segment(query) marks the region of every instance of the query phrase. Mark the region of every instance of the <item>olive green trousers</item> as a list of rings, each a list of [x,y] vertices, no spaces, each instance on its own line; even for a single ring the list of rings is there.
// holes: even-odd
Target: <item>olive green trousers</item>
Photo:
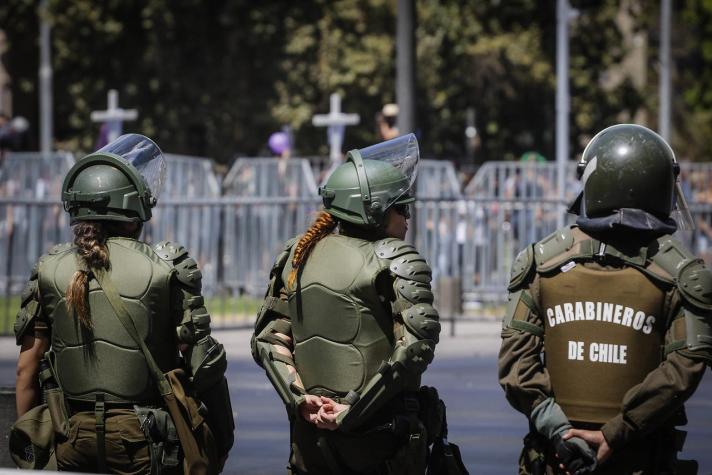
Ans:
[[[109,473],[130,475],[149,474],[151,469],[149,445],[141,429],[135,412],[131,409],[110,409],[106,412],[105,439],[106,468]],[[57,441],[56,452],[58,468],[61,471],[86,472],[98,473],[97,456],[96,422],[94,412],[79,412],[70,417],[68,435],[67,440]]]

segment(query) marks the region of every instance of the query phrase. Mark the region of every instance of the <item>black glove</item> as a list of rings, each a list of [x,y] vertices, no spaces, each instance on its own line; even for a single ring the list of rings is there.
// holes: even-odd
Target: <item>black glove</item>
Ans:
[[[552,440],[556,452],[561,462],[567,471],[575,475],[579,475],[591,473],[596,469],[597,465],[596,455],[592,448],[582,439],[578,437],[573,437],[565,441],[560,435],[555,435]]]

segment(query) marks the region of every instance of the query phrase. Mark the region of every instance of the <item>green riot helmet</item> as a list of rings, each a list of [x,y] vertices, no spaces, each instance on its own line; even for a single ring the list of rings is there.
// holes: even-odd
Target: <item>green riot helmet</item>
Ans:
[[[416,177],[419,154],[418,142],[414,134],[409,134],[362,149],[358,149],[348,152],[346,162],[335,169],[319,192],[323,199],[324,209],[335,217],[354,224],[375,227],[382,226],[386,211],[395,204],[407,204],[416,200],[410,192]]]
[[[622,209],[639,209],[660,218],[674,217],[680,229],[690,228],[692,223],[686,203],[678,182],[679,166],[672,149],[662,137],[648,128],[633,124],[619,124],[607,128],[600,132],[588,143],[578,164],[578,174],[583,183],[583,190],[573,208],[578,208],[580,215],[592,218],[608,216]]]
[[[70,170],[64,180],[62,196],[65,210],[69,212],[72,224],[85,220],[93,220],[135,222],[144,222],[151,218],[151,210],[155,205],[166,173],[166,162],[160,149],[150,138],[137,134],[127,134],[121,136],[101,149],[79,160]]]

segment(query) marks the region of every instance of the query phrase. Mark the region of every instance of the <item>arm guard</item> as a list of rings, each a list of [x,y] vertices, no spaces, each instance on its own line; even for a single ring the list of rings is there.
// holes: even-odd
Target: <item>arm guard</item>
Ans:
[[[270,280],[263,304],[257,316],[254,333],[251,342],[251,347],[253,358],[265,371],[270,381],[287,408],[289,416],[293,416],[305,393],[293,360],[293,345],[290,314],[286,301],[280,299],[280,292],[283,287],[282,272],[296,239],[287,242],[283,250],[277,257],[270,273]]]
[[[227,365],[226,356],[223,346],[210,336],[210,316],[204,305],[204,300],[201,294],[202,282],[202,275],[195,260],[189,256],[187,251],[184,247],[164,240],[153,248],[159,257],[170,264],[174,268],[172,284],[176,307],[181,310],[180,322],[176,330],[179,343],[187,345],[187,349],[183,352],[187,369],[191,376],[197,392],[202,393],[212,388],[222,380]]]
[[[347,398],[353,402],[350,408],[339,415],[338,421],[342,430],[347,431],[364,423],[381,407],[403,390],[409,388],[416,390],[420,383],[420,377],[434,357],[434,349],[439,339],[440,326],[438,312],[432,305],[433,295],[430,287],[431,271],[427,263],[409,243],[396,239],[385,239],[376,244],[376,253],[379,258],[390,261],[389,270],[393,281],[394,299],[392,306],[395,320],[402,323],[402,330],[389,361],[383,363],[376,374],[368,383],[360,395],[351,392]]]
[[[27,335],[32,335],[35,330],[48,330],[48,324],[42,316],[39,293],[38,280],[38,274],[39,262],[33,267],[30,278],[21,295],[21,307],[17,314],[14,326],[14,332],[17,344],[21,345],[23,337]]]

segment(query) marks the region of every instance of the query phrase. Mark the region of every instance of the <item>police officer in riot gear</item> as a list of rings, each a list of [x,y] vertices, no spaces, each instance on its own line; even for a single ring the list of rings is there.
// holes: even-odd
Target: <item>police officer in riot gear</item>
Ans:
[[[424,473],[428,434],[419,413],[425,403],[419,395],[420,378],[430,362],[441,330],[430,287],[431,269],[414,247],[404,241],[418,155],[417,140],[412,134],[348,153],[347,161],[334,171],[320,191],[325,208],[305,234],[287,242],[272,268],[266,299],[258,315],[252,346],[253,357],[264,370],[285,404],[290,420],[292,440],[290,463],[290,474],[360,473]]]
[[[509,289],[509,302],[503,326],[499,366],[499,380],[511,405],[529,418],[531,427],[520,461],[520,473],[559,473],[561,466],[571,473],[695,473],[695,463],[676,460],[684,433],[674,428],[686,422],[683,403],[693,394],[712,358],[712,272],[670,234],[691,221],[677,182],[678,166],[672,150],[660,136],[645,127],[627,124],[609,127],[594,137],[585,149],[579,167],[584,189],[570,210],[578,214],[577,222],[524,249],[514,261]]]
[[[99,273],[109,279],[160,369],[163,373],[183,364],[208,412],[208,420],[218,442],[218,452],[225,458],[233,442],[234,422],[225,378],[226,356],[223,347],[210,334],[210,318],[201,295],[201,275],[196,262],[181,245],[165,241],[152,247],[138,239],[143,223],[149,220],[165,173],[165,162],[158,145],[143,135],[127,134],[77,162],[64,179],[62,198],[74,226],[74,243],[56,246],[36,264],[22,298],[22,305],[15,324],[15,333],[21,349],[17,377],[17,411],[20,416],[40,402],[38,379],[60,387],[63,397],[50,406],[55,434],[57,467],[61,470],[124,473],[181,473],[181,456],[175,429],[141,350],[122,325],[112,305],[112,295],[104,291],[95,276]],[[40,373],[40,361],[46,369]]]

